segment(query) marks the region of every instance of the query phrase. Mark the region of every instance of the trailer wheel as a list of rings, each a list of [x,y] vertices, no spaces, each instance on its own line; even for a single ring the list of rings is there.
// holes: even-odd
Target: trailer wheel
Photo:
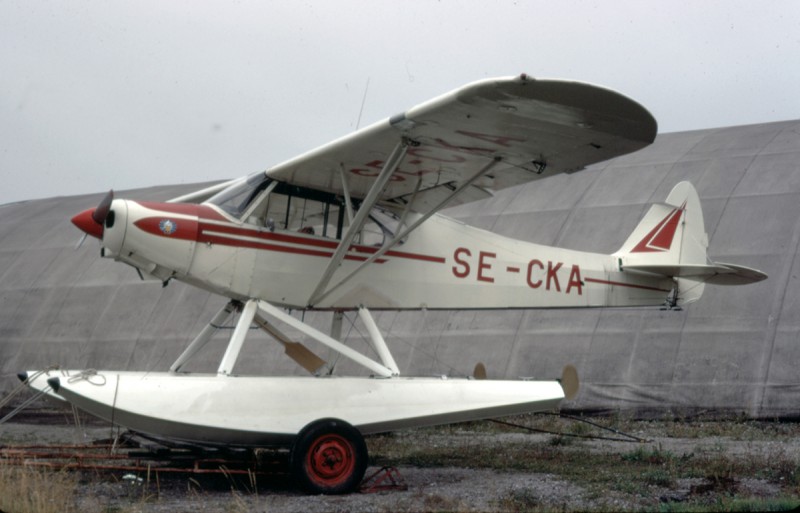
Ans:
[[[355,491],[363,478],[366,469],[368,457],[367,448],[362,435],[356,428],[346,422],[336,419],[323,419],[311,423],[301,430],[292,447],[290,455],[290,468],[293,479],[310,493],[333,494],[341,494]]]

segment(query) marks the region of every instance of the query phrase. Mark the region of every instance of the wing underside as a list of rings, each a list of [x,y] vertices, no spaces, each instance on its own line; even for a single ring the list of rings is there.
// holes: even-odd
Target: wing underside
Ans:
[[[492,168],[461,190],[454,204],[486,198],[493,191],[559,173],[573,172],[592,164],[640,149],[654,141],[657,125],[651,114],[638,103],[613,91],[585,83],[554,80],[537,80],[523,75],[518,77],[490,79],[470,84],[266,170],[268,176],[290,184],[342,195],[347,190],[353,199],[365,198],[395,146],[403,140],[408,142],[407,152],[380,194],[379,202],[406,205],[412,201],[411,210],[425,212],[456,190],[490,162],[497,162]]]

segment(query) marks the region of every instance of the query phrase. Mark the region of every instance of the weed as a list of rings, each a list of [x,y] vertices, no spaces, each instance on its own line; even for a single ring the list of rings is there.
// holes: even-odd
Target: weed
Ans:
[[[499,500],[498,504],[503,511],[518,512],[525,512],[537,510],[540,503],[540,499],[533,490],[527,489],[515,489],[508,493],[508,495]]]
[[[595,433],[597,427],[549,415],[529,415],[511,419],[516,423],[564,434],[521,436],[518,428],[487,422],[476,422],[455,426],[404,431],[367,438],[371,465],[478,468],[551,475],[578,488],[594,509],[635,507],[659,511],[781,511],[797,506],[800,489],[800,458],[781,444],[754,443],[760,440],[779,441],[800,435],[800,426],[737,420],[721,422],[705,421],[673,422],[641,421],[613,417],[591,418],[593,423],[649,437],[680,433],[684,439],[698,439],[693,449],[683,441],[662,440],[662,444],[622,444],[618,442],[588,442],[565,435]],[[94,481],[88,475],[5,467],[0,463],[0,511],[47,511],[74,512],[80,503],[85,511],[146,511],[162,494],[147,495],[158,482],[137,488],[126,488],[123,496],[116,496],[116,505],[106,506],[108,497],[102,494],[94,501],[76,497],[75,488]],[[556,511],[568,508],[570,504],[554,505],[538,495],[533,487],[506,491],[498,490],[496,509],[513,512]],[[469,509],[461,499],[422,492],[416,497],[401,497],[389,511],[463,511]],[[252,508],[260,483],[227,477],[229,481],[215,487],[229,494],[228,511],[245,511]],[[193,505],[203,504],[220,490],[203,490],[208,482],[198,477],[190,477],[177,482],[187,489],[181,500]],[[40,502],[27,506],[10,503],[26,481]],[[768,489],[779,496],[767,499],[753,491],[749,480],[769,481]],[[655,495],[678,497],[679,503],[659,503]],[[284,461],[287,455],[269,453],[259,457]],[[58,505],[58,509],[48,509],[47,501]],[[53,498],[42,498],[45,492],[53,494]],[[709,432],[714,440],[702,439]],[[733,440],[746,440],[754,442],[737,443]]]
[[[654,469],[645,471],[640,475],[644,483],[651,485],[665,487],[669,487],[673,486],[675,481],[670,472],[664,469]]]
[[[574,444],[576,440],[574,437],[557,435],[550,438],[549,443],[552,446],[566,446]]]
[[[510,492],[504,497],[496,501],[496,510],[511,513],[543,513],[571,511],[566,504],[549,504],[542,502],[533,490],[527,489],[515,489]]]
[[[432,512],[437,511],[445,511],[449,512],[466,511],[467,507],[461,500],[435,494],[429,494],[424,497],[424,510]]]
[[[76,511],[74,500],[77,483],[76,475],[63,471],[59,472],[30,466],[12,466],[5,462],[0,462],[0,511],[5,511],[19,513],[60,513]]]
[[[585,422],[578,421],[574,421],[569,428],[569,433],[582,436],[588,435],[591,431],[590,425]]]
[[[630,462],[639,462],[653,464],[663,464],[675,461],[675,456],[671,451],[663,450],[661,446],[659,445],[656,447],[647,448],[641,445],[631,452],[621,454],[622,460]]]
[[[241,494],[235,490],[232,490],[231,492],[233,500],[229,507],[228,511],[232,513],[243,513],[251,511],[252,509],[251,507]]]
[[[790,486],[796,488],[800,485],[800,465],[796,459],[789,456],[782,452],[770,454],[766,457],[768,464],[754,465],[754,474],[767,479],[783,486]]]
[[[768,512],[795,511],[800,505],[800,500],[792,498],[758,499],[731,497],[724,496],[719,499],[710,503],[665,503],[660,505],[659,511],[664,513],[681,512],[693,513],[716,512]]]

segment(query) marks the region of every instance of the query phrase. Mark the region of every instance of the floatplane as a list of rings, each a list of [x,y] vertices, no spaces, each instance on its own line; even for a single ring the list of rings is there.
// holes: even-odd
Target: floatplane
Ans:
[[[400,429],[548,410],[577,393],[577,372],[567,365],[558,380],[489,380],[479,364],[475,375],[464,379],[403,376],[371,314],[372,310],[557,308],[679,306],[698,300],[706,284],[737,285],[766,279],[762,272],[738,265],[710,262],[700,200],[691,183],[678,183],[663,203],[653,205],[619,250],[609,255],[567,250],[508,238],[441,216],[442,208],[488,198],[494,191],[563,173],[576,173],[588,165],[635,151],[652,143],[658,127],[652,115],[637,102],[608,89],[580,82],[536,79],[525,75],[474,82],[263,171],[161,203],[115,198],[112,191],[98,204],[71,219],[83,232],[100,240],[102,256],[133,266],[141,276],[165,283],[178,280],[230,298],[166,372],[58,370],[20,373],[31,387],[133,431],[182,441],[244,447],[289,446],[292,476],[311,492],[340,493],[355,489],[368,465],[364,435]],[[234,371],[238,355],[253,324],[272,336],[310,376],[243,376]],[[239,315],[216,373],[189,373],[183,368],[228,318]],[[328,362],[282,331],[284,324],[366,369],[365,376],[337,376]],[[340,341],[343,312],[358,312],[376,357],[352,349]],[[325,333],[286,311],[322,310],[332,313],[331,330]]]

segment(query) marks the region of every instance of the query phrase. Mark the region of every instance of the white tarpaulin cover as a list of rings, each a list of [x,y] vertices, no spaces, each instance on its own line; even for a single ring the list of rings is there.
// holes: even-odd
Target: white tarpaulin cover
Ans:
[[[583,386],[568,408],[631,409],[643,412],[726,410],[759,417],[800,416],[800,267],[800,121],[783,122],[659,135],[651,147],[571,175],[561,175],[503,191],[488,200],[462,205],[444,213],[510,237],[573,249],[611,253],[619,248],[651,202],[663,201],[674,184],[687,179],[695,185],[703,203],[710,259],[762,269],[770,279],[743,287],[707,286],[703,299],[680,312],[652,309],[377,312],[376,319],[404,375],[471,374],[477,361],[485,363],[489,378],[558,377],[567,362],[577,366]],[[186,345],[226,300],[182,284],[142,282],[132,268],[100,257],[96,240],[89,240],[78,250],[73,249],[81,234],[68,221],[73,215],[100,202],[102,194],[45,199],[0,206],[0,395],[16,386],[16,372],[58,364],[63,367],[129,370],[167,370]],[[302,373],[283,353],[283,348],[253,331],[234,370],[241,373],[264,374]],[[191,364],[189,370],[216,370],[228,332],[224,331]],[[162,201],[200,187],[184,185],[118,193],[119,197]],[[349,346],[366,349],[364,326],[344,324]],[[330,325],[330,313],[308,313],[304,319],[326,331]],[[361,373],[343,361],[336,373]]]

